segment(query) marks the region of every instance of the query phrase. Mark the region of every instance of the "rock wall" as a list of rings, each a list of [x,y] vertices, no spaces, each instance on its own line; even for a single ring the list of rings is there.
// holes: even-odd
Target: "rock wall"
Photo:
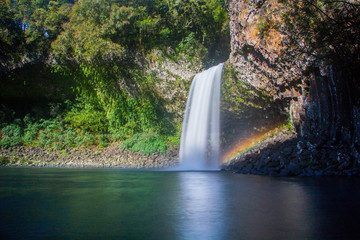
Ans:
[[[348,74],[338,70],[332,66],[324,66],[315,69],[310,83],[310,91],[305,105],[306,115],[303,122],[301,131],[304,136],[316,136],[320,142],[328,141],[331,143],[345,144],[350,146],[354,145],[355,148],[359,149],[359,122],[359,106],[358,87],[351,82],[355,83],[356,79],[352,79]]]
[[[283,48],[281,42],[285,36],[278,32],[270,30],[267,37],[260,37],[259,32],[259,26],[262,20],[262,16],[269,15],[276,19],[279,15],[271,12],[277,10],[282,6],[275,0],[261,1],[257,0],[247,1],[240,1],[230,0],[228,4],[230,20],[231,48],[231,54],[229,62],[232,65],[240,72],[247,72],[248,81],[256,88],[265,90],[270,93],[276,98],[290,98],[297,97],[301,95],[302,78],[300,78],[302,69],[306,66],[305,62],[298,60],[298,62],[292,63],[287,62],[280,58],[280,53]]]
[[[360,148],[360,121],[359,74],[355,72],[348,72],[316,60],[309,58],[286,59],[282,53],[287,50],[282,43],[286,40],[287,36],[279,31],[268,31],[267,36],[261,36],[259,31],[264,17],[276,20],[285,7],[276,0],[257,0],[245,1],[229,0],[228,5],[230,20],[231,44],[232,51],[228,64],[236,71],[239,76],[246,76],[246,81],[257,90],[270,94],[276,103],[274,108],[267,108],[266,112],[270,117],[285,113],[292,126],[292,132],[287,133],[259,145],[253,149],[239,155],[224,165],[224,169],[246,173],[282,175],[325,175],[359,175],[360,156],[359,152]],[[241,77],[236,80],[241,82]],[[245,138],[249,136],[241,136]]]
[[[187,61],[185,57],[176,61],[164,57],[164,53],[159,50],[153,50],[150,57],[148,57],[146,66],[148,74],[154,74],[160,81],[155,82],[156,88],[160,97],[165,100],[165,106],[167,111],[174,116],[173,118],[175,122],[181,122],[184,114],[187,97],[192,80],[195,75],[203,69],[202,64],[193,64]],[[166,50],[171,51],[171,49]],[[169,52],[165,54],[170,54]]]

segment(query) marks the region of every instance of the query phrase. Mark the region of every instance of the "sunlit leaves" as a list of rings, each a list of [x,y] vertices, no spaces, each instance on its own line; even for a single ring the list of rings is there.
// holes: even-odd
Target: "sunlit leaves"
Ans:
[[[19,65],[40,59],[44,59],[48,56],[51,42],[53,41],[62,30],[62,24],[68,20],[67,16],[70,12],[73,1],[59,1],[37,0],[30,1],[26,0],[19,0],[15,1],[5,0],[0,1],[1,41],[3,49],[1,51],[3,65],[7,66],[7,68],[12,68],[9,66]]]
[[[71,82],[76,101],[83,104],[74,106],[66,115],[67,122],[73,127],[85,131],[100,132],[104,134],[111,133],[117,139],[122,139],[140,132],[147,131],[157,134],[169,134],[174,128],[171,118],[164,106],[164,102],[156,88],[157,83],[162,80],[147,72],[147,55],[155,49],[174,59],[186,59],[190,62],[213,64],[208,60],[218,58],[225,60],[229,53],[229,33],[227,13],[224,4],[224,0],[186,0],[182,1],[174,0],[49,0],[0,0],[1,27],[0,40],[1,57],[7,56],[0,61],[8,63],[18,57],[17,62],[23,64],[37,61],[52,69],[58,75],[64,78],[64,82]]]
[[[49,5],[49,9],[44,23],[47,35],[49,39],[53,40],[60,34],[63,29],[62,25],[68,21],[69,20],[68,16],[72,8],[72,4],[61,4],[55,1],[50,1]]]

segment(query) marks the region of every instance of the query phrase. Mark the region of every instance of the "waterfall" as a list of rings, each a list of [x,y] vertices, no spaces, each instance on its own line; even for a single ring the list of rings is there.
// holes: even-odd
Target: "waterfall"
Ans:
[[[182,131],[180,147],[180,162],[179,169],[186,170],[215,170],[219,169],[220,129],[220,90],[223,64],[220,64],[196,75],[193,80],[187,102],[185,114],[182,127]]]

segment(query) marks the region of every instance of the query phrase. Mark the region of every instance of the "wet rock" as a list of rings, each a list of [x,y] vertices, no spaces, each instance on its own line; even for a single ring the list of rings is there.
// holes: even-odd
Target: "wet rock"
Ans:
[[[301,170],[298,164],[297,164],[293,162],[290,163],[290,164],[285,167],[285,168],[280,171],[280,175],[283,176],[296,176],[300,175],[301,171]]]
[[[350,146],[329,146],[325,143],[321,144],[314,144],[309,141],[293,136],[291,137],[282,135],[283,141],[276,138],[266,140],[262,145],[243,154],[228,163],[224,164],[223,168],[230,171],[235,169],[237,173],[283,176],[315,176],[328,175],[332,176],[343,175],[359,175],[359,163],[357,159],[353,157],[354,149]]]

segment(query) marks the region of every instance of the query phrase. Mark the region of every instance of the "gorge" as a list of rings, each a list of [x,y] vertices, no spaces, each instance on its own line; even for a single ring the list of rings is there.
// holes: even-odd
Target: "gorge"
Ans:
[[[1,95],[0,124],[1,164],[8,165],[111,167],[149,168],[174,166],[179,156],[180,134],[187,96],[193,75],[224,61],[221,87],[219,136],[209,145],[202,140],[202,160],[207,158],[209,148],[222,164],[220,169],[249,174],[312,176],[317,175],[359,175],[360,144],[359,49],[359,4],[355,1],[291,1],[274,0],[226,1],[157,1],[129,1],[78,1],[46,2],[17,7],[17,3],[0,3],[5,32],[13,34],[1,36],[1,40],[7,47],[1,49]],[[187,147],[180,147],[180,157],[187,163]],[[47,21],[35,14],[34,9],[40,9]],[[32,17],[24,16],[22,12],[28,12]]]
[[[72,239],[222,240],[259,239],[360,239],[360,4],[358,0],[331,1],[322,0],[52,0],[0,0],[0,239]]]

